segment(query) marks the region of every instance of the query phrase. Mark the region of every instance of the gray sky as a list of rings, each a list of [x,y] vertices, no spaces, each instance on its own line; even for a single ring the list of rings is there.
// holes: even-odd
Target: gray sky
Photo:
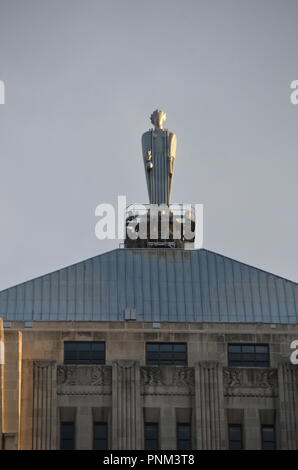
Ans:
[[[5,288],[117,247],[118,241],[98,241],[95,236],[95,207],[102,202],[115,203],[118,194],[126,194],[128,202],[148,202],[140,145],[141,134],[150,127],[149,116],[156,107],[166,109],[168,116],[167,127],[178,135],[176,170],[173,185],[173,201],[203,203],[205,211],[204,247],[298,282],[297,230],[297,191],[298,107],[290,103],[290,82],[298,78],[298,0],[38,0],[0,0],[0,78],[6,84],[6,105],[0,105],[0,290]]]

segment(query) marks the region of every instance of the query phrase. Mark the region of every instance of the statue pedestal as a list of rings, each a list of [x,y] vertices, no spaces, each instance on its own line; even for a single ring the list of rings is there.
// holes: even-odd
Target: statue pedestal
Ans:
[[[128,206],[125,219],[125,232],[126,236],[124,244],[124,248],[179,248],[184,249],[194,247],[195,235],[195,218],[194,213],[183,213],[183,207],[181,204],[181,213],[177,216],[177,205],[175,205],[175,211],[171,210],[171,206],[164,205],[160,206],[154,205],[142,205],[142,210],[136,208],[139,206]],[[192,233],[189,233],[190,229]],[[188,231],[186,230],[187,225]]]

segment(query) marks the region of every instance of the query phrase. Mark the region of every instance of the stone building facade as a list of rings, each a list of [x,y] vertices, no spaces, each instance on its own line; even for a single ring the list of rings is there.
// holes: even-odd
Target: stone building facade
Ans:
[[[99,448],[118,449],[260,449],[265,448],[298,449],[298,367],[290,363],[291,343],[298,338],[297,303],[297,284],[205,250],[136,250],[122,249],[105,254],[12,288],[0,293],[0,342],[1,346],[0,383],[0,443],[2,449],[57,449],[64,448],[87,449]]]

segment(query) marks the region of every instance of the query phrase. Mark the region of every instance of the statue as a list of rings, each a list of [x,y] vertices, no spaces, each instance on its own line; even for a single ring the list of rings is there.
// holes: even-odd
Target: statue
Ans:
[[[151,116],[151,121],[155,128],[144,133],[142,137],[142,147],[150,204],[170,204],[172,180],[174,171],[176,152],[176,135],[163,127],[166,121],[166,113],[162,110],[155,110]]]

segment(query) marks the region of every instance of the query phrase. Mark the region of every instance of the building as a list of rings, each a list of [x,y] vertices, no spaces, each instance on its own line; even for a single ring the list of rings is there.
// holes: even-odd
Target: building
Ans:
[[[290,359],[292,341],[298,339],[298,284],[205,249],[187,250],[183,248],[152,247],[138,248],[117,249],[34,279],[0,292],[0,357],[0,441],[2,449],[271,449],[298,449],[298,366],[292,365]]]

